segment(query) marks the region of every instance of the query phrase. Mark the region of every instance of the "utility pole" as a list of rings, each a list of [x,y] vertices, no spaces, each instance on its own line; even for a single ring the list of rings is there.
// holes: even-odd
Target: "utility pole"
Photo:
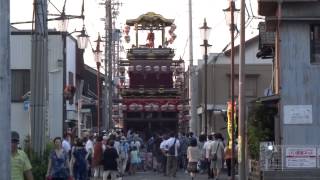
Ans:
[[[240,15],[240,52],[239,73],[239,127],[238,125],[239,131],[238,143],[239,147],[238,159],[239,165],[239,180],[246,180],[246,169],[245,142],[246,138],[245,137],[245,123],[245,113],[246,109],[245,90],[245,0],[241,0]]]
[[[47,0],[36,0],[34,4],[34,20],[35,24],[33,26],[34,30],[32,34],[32,47],[31,80],[31,141],[33,150],[40,156],[44,151],[45,145],[45,129],[47,118],[47,98],[48,82],[47,45],[48,41],[47,24]]]
[[[0,168],[0,179],[11,179],[11,169],[10,165],[11,149],[10,117],[11,91],[10,92],[11,86],[11,80],[10,57],[10,0],[0,0],[0,50],[0,108],[1,119],[0,130],[0,144],[4,145],[0,149],[0,161],[1,159]]]
[[[231,77],[231,120],[231,149],[232,153],[231,158],[231,179],[234,180],[235,180],[235,123],[234,114],[235,110],[234,89],[234,29],[235,31],[234,16],[235,4],[234,0],[230,0],[230,13],[231,21],[230,26],[231,46],[231,69],[230,67],[231,73],[230,71]]]
[[[105,35],[106,39],[105,52],[105,82],[106,88],[105,86],[104,109],[105,127],[107,130],[111,128],[110,127],[112,119],[112,108],[111,110],[112,104],[112,25],[111,0],[106,0],[105,3],[106,12],[105,23]]]
[[[196,87],[194,81],[195,83],[195,73],[193,65],[193,47],[192,20],[192,0],[189,0],[189,58],[190,62],[189,67],[189,97],[191,100],[190,105],[191,103],[191,119],[189,123],[189,129],[190,131],[195,133],[196,132],[197,124],[197,120],[196,122],[197,117],[196,102],[196,98],[197,94],[195,93],[195,89]]]

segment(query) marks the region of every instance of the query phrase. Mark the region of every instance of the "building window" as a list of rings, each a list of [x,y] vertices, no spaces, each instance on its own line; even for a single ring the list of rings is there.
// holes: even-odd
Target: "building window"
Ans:
[[[311,59],[311,63],[313,63],[320,64],[320,25],[311,25],[310,32],[310,43]]]
[[[21,97],[25,94],[30,91],[30,70],[12,70],[11,73],[11,101],[14,102],[22,102],[24,99]]]

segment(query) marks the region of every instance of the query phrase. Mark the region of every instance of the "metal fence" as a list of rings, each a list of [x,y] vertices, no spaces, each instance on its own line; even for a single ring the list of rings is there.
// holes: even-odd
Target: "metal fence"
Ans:
[[[265,170],[286,170],[293,169],[291,170],[300,169],[320,169],[320,145],[275,145],[271,142],[264,142],[260,144],[260,170],[264,171]]]

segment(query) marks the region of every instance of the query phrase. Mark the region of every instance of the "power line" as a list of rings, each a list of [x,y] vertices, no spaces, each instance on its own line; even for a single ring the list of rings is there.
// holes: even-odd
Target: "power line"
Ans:
[[[48,1],[61,15],[61,11],[49,0]]]

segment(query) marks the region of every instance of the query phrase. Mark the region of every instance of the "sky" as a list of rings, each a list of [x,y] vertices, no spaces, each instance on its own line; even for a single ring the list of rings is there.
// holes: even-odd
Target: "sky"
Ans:
[[[166,18],[175,20],[174,22],[177,26],[175,33],[178,36],[174,43],[170,46],[176,50],[176,60],[180,57],[185,60],[188,65],[189,61],[189,21],[188,16],[189,6],[189,0],[118,0],[122,4],[119,8],[119,15],[115,21],[116,27],[122,30],[127,19],[133,19],[138,17],[142,14],[149,12],[153,12],[160,14]],[[200,46],[201,42],[199,29],[203,24],[204,17],[206,18],[208,26],[212,28],[209,44],[213,46],[208,52],[215,53],[219,53],[230,41],[229,27],[227,26],[225,16],[222,10],[228,7],[228,0],[192,0],[193,20],[193,54],[194,64],[197,64],[197,59],[201,59],[203,55]],[[85,0],[85,25],[91,40],[93,48],[95,45],[94,41],[99,33],[104,36],[104,21],[100,20],[105,17],[104,6],[98,4],[104,2],[101,0]],[[10,16],[11,22],[15,22],[28,21],[32,20],[32,6],[33,0],[10,0],[11,11]],[[82,0],[67,0],[66,7],[66,14],[73,15],[80,15]],[[60,13],[55,8],[62,10],[64,0],[50,0],[48,4],[48,9],[49,13],[54,14]],[[246,29],[246,40],[258,34],[257,25],[258,20],[253,19]],[[257,0],[246,0],[248,14],[257,16]],[[69,20],[68,31],[71,32],[75,29],[81,30],[82,26],[82,21],[78,19]],[[85,56],[85,62],[93,67],[95,63],[93,59],[90,47],[87,48]],[[124,48],[129,47],[134,41],[134,32],[131,28],[131,41],[129,44],[123,43]],[[31,24],[24,24],[15,27],[22,29],[31,29]],[[48,28],[57,28],[57,22],[49,21]],[[236,7],[240,7],[240,1],[236,0]],[[159,33],[155,32],[156,39],[161,37]],[[240,26],[239,21],[237,21],[238,28]]]

